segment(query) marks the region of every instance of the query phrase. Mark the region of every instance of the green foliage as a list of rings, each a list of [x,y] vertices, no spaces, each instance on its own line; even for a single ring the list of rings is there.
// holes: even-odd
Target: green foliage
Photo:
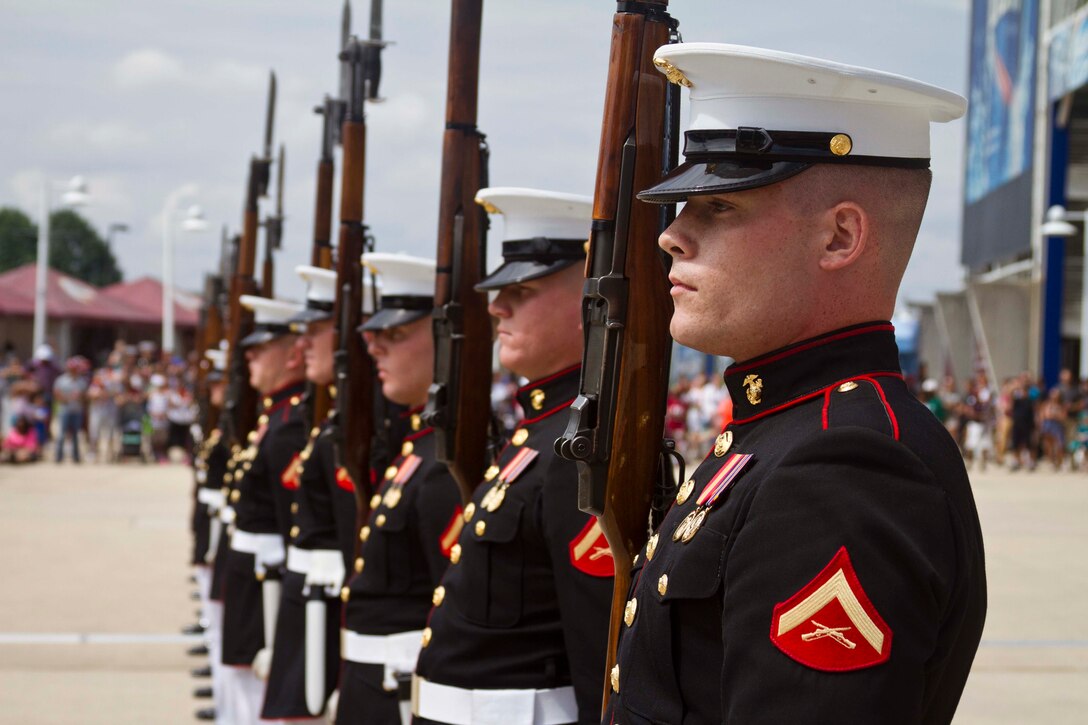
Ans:
[[[119,282],[122,278],[116,259],[106,243],[83,217],[71,210],[60,210],[51,213],[49,254],[50,264],[53,268],[99,287]]]
[[[51,267],[98,287],[120,282],[122,277],[117,261],[108,245],[82,216],[70,209],[52,212],[50,220],[49,261]],[[28,216],[16,208],[0,207],[0,273],[35,261],[38,229]]]
[[[34,261],[36,256],[37,227],[28,216],[18,209],[4,207],[0,209],[0,272],[4,272]]]

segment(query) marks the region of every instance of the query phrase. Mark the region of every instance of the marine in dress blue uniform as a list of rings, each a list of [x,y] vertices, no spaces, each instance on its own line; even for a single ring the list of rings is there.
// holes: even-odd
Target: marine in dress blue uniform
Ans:
[[[304,390],[300,354],[290,351],[294,338],[286,322],[299,311],[299,305],[244,295],[241,302],[255,311],[255,331],[241,341],[250,365],[251,382],[262,396],[257,429],[250,433],[248,447],[239,453],[232,475],[233,486],[228,501],[234,513],[223,572],[224,612],[222,662],[233,670],[227,674],[233,712],[225,718],[239,722],[256,722],[264,697],[264,683],[273,648],[274,621],[266,621],[266,614],[278,608],[278,594],[274,602],[268,601],[266,580],[279,580],[286,560],[285,542],[290,530],[290,510],[298,487],[297,472],[298,457],[305,443],[305,429],[300,406]],[[268,371],[255,380],[254,370]],[[288,360],[291,367],[277,367]]]
[[[409,427],[398,454],[384,472],[371,501],[369,515],[358,534],[359,554],[350,567],[352,577],[344,591],[344,625],[341,650],[343,662],[336,722],[398,725],[407,721],[408,685],[435,587],[449,563],[449,555],[462,525],[460,492],[445,466],[436,460],[433,430],[423,425],[420,416],[433,375],[433,339],[429,322],[433,306],[434,262],[405,255],[369,253],[362,260],[380,279],[382,294],[378,311],[361,326],[386,396],[395,403],[410,406],[404,415]]]
[[[464,525],[445,576],[435,592],[414,682],[413,723],[506,723],[585,723],[598,721],[614,569],[610,550],[594,518],[577,509],[577,467],[554,454],[554,443],[567,424],[566,410],[577,394],[582,346],[580,327],[581,273],[591,218],[590,198],[529,189],[494,188],[481,190],[476,200],[492,213],[503,215],[503,264],[477,287],[498,293],[488,308],[497,321],[501,363],[529,380],[516,394],[524,416],[464,511]]]
[[[710,44],[678,44],[659,49],[655,65],[691,89],[692,127],[686,134],[687,161],[642,197],[650,202],[689,202],[658,243],[672,256],[673,336],[684,345],[737,359],[724,374],[734,414],[706,458],[680,487],[673,505],[636,559],[619,638],[605,723],[949,723],[953,716],[981,636],[986,605],[983,545],[975,505],[959,451],[945,430],[904,385],[889,317],[929,190],[929,124],[962,116],[965,101],[954,94],[899,76],[761,49]]]

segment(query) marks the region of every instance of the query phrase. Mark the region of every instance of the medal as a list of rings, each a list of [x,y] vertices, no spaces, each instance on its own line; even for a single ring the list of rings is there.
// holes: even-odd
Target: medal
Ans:
[[[706,485],[696,500],[696,507],[680,523],[673,532],[672,538],[674,542],[687,543],[691,541],[703,525],[709,511],[749,462],[753,454],[732,454]]]
[[[509,484],[501,482],[490,490],[485,498],[487,500],[483,502],[483,507],[489,512],[495,512],[502,504],[505,498],[505,494]]]
[[[390,485],[382,499],[385,506],[389,508],[395,508],[401,500],[402,494],[401,486],[396,485]]]
[[[497,475],[496,483],[485,494],[481,501],[481,507],[492,513],[499,509],[504,501],[507,489],[526,469],[539,453],[536,449],[526,447],[519,450],[514,457]]]

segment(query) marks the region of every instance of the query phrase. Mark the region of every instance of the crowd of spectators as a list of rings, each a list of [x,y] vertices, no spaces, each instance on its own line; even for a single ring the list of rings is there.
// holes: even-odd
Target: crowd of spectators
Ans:
[[[153,344],[130,345],[120,340],[96,367],[84,356],[76,355],[59,364],[50,345],[40,345],[31,359],[23,361],[9,351],[0,362],[0,462],[27,463],[44,459],[62,462],[67,456],[73,461],[116,461],[125,458],[166,462],[172,449],[180,449],[187,458],[191,452],[190,428],[197,412],[193,397],[194,368],[180,359],[162,360]]]

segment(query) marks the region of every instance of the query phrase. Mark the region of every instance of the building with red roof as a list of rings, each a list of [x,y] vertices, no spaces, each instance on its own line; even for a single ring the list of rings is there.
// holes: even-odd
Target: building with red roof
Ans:
[[[82,354],[94,360],[110,350],[118,338],[133,343],[145,340],[160,341],[162,320],[162,284],[157,280],[148,277],[99,288],[50,268],[47,273],[47,338],[61,359],[73,354]],[[5,348],[13,348],[18,357],[25,358],[32,354],[33,324],[36,268],[31,263],[0,274],[0,339]],[[179,351],[191,349],[199,316],[200,297],[182,290],[175,290],[175,321]]]

